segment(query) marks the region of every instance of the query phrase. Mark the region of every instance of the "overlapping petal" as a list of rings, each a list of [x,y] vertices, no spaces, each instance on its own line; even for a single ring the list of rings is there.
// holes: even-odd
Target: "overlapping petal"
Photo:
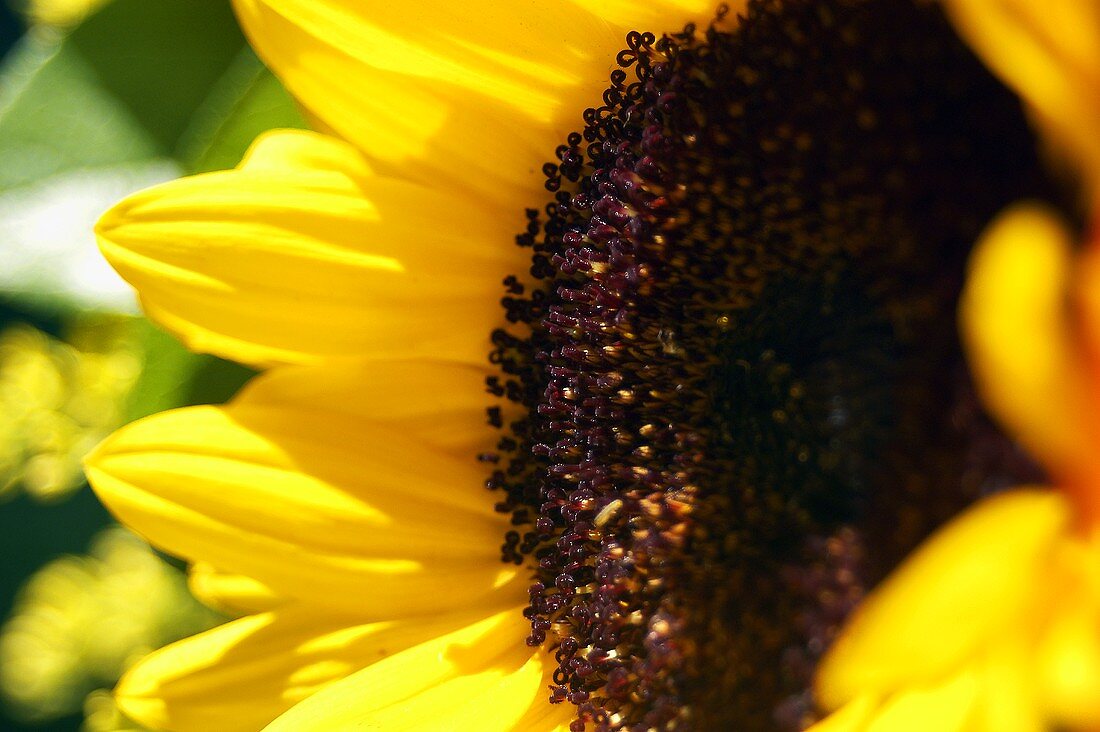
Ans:
[[[1091,730],[1100,727],[1100,535],[1088,536],[1072,535],[1062,543],[1056,563],[1043,579],[1056,601],[1044,627],[1041,639],[1031,655],[1029,666],[1034,678],[1032,694],[1039,698],[1047,716],[1066,728]]]
[[[286,368],[269,371],[249,383],[238,399],[243,401],[299,409],[311,408],[361,418],[389,428],[397,435],[415,435],[418,440],[446,452],[467,463],[475,456],[492,448],[500,436],[500,430],[490,425],[485,411],[494,401],[487,393],[485,379],[491,374],[490,367],[420,359],[416,360],[385,360],[332,364],[321,367]],[[509,407],[500,405],[506,415]]]
[[[1100,392],[1100,209],[1098,209],[1089,234],[1089,238],[1076,262],[1073,296],[1074,304],[1078,306],[1080,315],[1079,326],[1087,363],[1088,376],[1093,384],[1097,385],[1096,391]],[[1096,411],[1100,412],[1100,394],[1094,396]]]
[[[992,637],[1013,632],[1024,619],[1044,567],[1050,565],[1056,542],[1068,526],[1070,510],[1063,496],[1052,491],[1020,489],[988,498],[954,520],[913,554],[861,604],[819,666],[816,687],[818,698],[830,710],[869,694],[884,697],[901,690],[928,687],[961,671]]]
[[[466,626],[479,619],[469,613],[363,624],[354,617],[301,605],[242,618],[159,650],[128,671],[115,691],[118,702],[127,715],[157,730],[208,729],[223,732],[254,732],[306,697],[333,683],[394,654]]]
[[[1100,504],[1095,488],[1100,482],[1100,465],[1094,448],[1100,438],[1095,384],[1091,379],[1087,322],[1088,297],[1081,298],[1091,273],[1078,270],[1072,235],[1056,214],[1038,204],[1020,204],[996,219],[976,248],[960,309],[961,326],[978,386],[991,410],[1050,472],[1059,491],[1014,490],[982,501],[929,540],[862,604],[820,666],[815,690],[827,707],[845,706],[813,732],[842,732],[956,728],[981,732],[1041,732],[1054,726],[1088,730],[1100,723],[1100,707],[1094,702],[1100,690],[1100,564],[1094,526]],[[956,683],[954,694],[935,692],[954,717],[928,722],[927,712],[939,703],[924,695]]]
[[[875,712],[864,728],[868,732],[923,732],[930,729],[939,732],[969,732],[974,729],[974,713],[978,704],[980,684],[974,673],[967,670],[929,687],[909,689],[890,698]]]
[[[1084,352],[1071,324],[1070,302],[1072,257],[1072,237],[1054,213],[1035,204],[1022,204],[1002,214],[988,229],[972,255],[970,274],[960,307],[960,322],[972,370],[985,403],[1004,425],[1063,485],[1081,487],[1100,484],[1100,465],[1094,445],[1100,444],[1100,426],[1093,388],[1084,367]]]
[[[545,199],[541,166],[571,131],[579,128],[583,109],[598,105],[628,30],[677,31],[688,21],[705,21],[715,5],[708,0],[662,0],[646,3],[623,0],[607,3],[559,0],[516,3],[505,0],[481,0],[460,4],[432,1],[409,4],[339,0],[235,0],[242,25],[260,56],[322,125],[356,145],[371,158],[421,182],[443,181],[508,211]]]
[[[904,689],[885,698],[869,695],[859,697],[811,728],[808,732],[923,732],[927,730],[967,732],[1046,732],[1047,727],[1039,718],[1034,695],[1018,671],[1026,667],[1016,663],[1004,666],[999,672],[977,662],[945,680],[926,685]]]
[[[124,521],[164,549],[192,561],[205,561],[228,573],[251,576],[280,596],[301,598],[356,611],[365,619],[387,619],[500,601],[498,589],[519,572],[499,562],[499,545],[507,523],[494,509],[484,486],[484,468],[471,455],[448,454],[417,434],[417,425],[376,422],[356,410],[353,397],[341,405],[298,401],[289,386],[281,403],[268,402],[269,389],[262,383],[226,407],[195,407],[157,415],[130,425],[111,437],[88,458],[88,477],[105,503]],[[305,369],[282,382],[290,385],[296,378],[326,381],[325,368]]]
[[[516,224],[488,214],[455,195],[421,185],[372,175],[358,153],[344,143],[314,133],[284,131],[260,139],[238,169],[182,179],[132,195],[103,216],[97,228],[103,252],[119,272],[138,289],[146,312],[179,336],[191,348],[258,365],[316,362],[337,357],[426,355],[483,363],[489,348],[488,335],[498,316],[501,278],[519,269],[507,241]]]
[[[205,562],[199,562],[190,566],[188,573],[188,588],[194,596],[209,607],[230,616],[265,612],[284,604],[286,599],[276,594],[268,587],[253,578],[221,571]]]
[[[518,608],[512,608],[380,661],[300,703],[265,729],[269,732],[305,732],[344,729],[383,730],[394,732],[437,729],[455,732],[555,732],[562,727],[568,710],[550,709],[546,701],[547,670],[552,663],[543,651],[526,647],[523,640],[529,628]]]

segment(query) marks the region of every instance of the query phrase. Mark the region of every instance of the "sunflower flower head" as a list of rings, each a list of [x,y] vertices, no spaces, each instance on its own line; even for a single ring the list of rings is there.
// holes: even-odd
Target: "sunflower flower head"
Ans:
[[[1001,491],[1050,476],[1086,486],[1088,434],[1069,421],[1045,431],[1033,422],[1076,409],[1064,342],[1075,342],[1055,302],[1069,274],[1064,250],[1039,251],[1034,271],[993,245],[972,246],[995,214],[1023,197],[1058,211],[1067,197],[1048,175],[1019,102],[958,39],[939,6],[893,0],[755,1],[733,7],[683,0],[649,3],[417,4],[409,8],[338,0],[239,0],[235,7],[254,46],[325,133],[276,131],[259,138],[237,169],[183,179],[131,196],[104,215],[97,228],[104,254],[138,290],[147,313],[192,346],[265,369],[231,403],[159,414],[118,431],[88,458],[88,476],[108,507],[159,546],[192,562],[196,593],[242,618],[149,656],[116,690],[122,709],[149,726],[170,728],[571,730],[852,729],[1011,729],[1004,720],[1066,720],[1093,688],[1073,632],[1091,601],[1090,545],[1076,527],[1088,492]],[[1016,334],[1004,322],[1049,336],[1021,363],[1007,361]],[[1047,675],[1020,675],[1037,644],[1051,648]],[[1058,402],[1019,386],[1069,385]],[[1033,592],[1037,576],[1056,583],[1061,603]],[[960,308],[973,366],[969,370],[956,324]],[[1019,282],[1029,286],[1024,305],[1004,295]]]

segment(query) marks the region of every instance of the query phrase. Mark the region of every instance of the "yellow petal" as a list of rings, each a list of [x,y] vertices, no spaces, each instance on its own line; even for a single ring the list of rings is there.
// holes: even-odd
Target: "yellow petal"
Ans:
[[[88,478],[103,501],[121,520],[165,550],[192,561],[206,561],[226,571],[255,578],[278,594],[357,610],[365,618],[392,618],[441,610],[494,601],[496,590],[518,573],[499,562],[499,547],[507,522],[492,510],[493,497],[483,486],[484,468],[474,460],[455,458],[388,429],[348,415],[318,410],[279,408],[244,401],[225,408],[197,407],[160,414],[127,426],[106,441],[87,459]]]
[[[807,732],[863,732],[866,728],[879,706],[879,702],[875,697],[869,695],[859,697],[847,703],[842,707],[808,729]]]
[[[1061,590],[1056,601],[1057,607],[1036,652],[1035,661],[1038,692],[1042,695],[1046,711],[1053,720],[1070,729],[1095,729],[1100,727],[1100,610],[1096,594],[1097,586],[1070,586]],[[1072,558],[1082,562],[1078,572],[1095,580],[1099,571],[1095,552],[1075,551],[1071,549]]]
[[[931,687],[905,690],[886,702],[867,726],[867,732],[968,732],[974,729],[971,723],[980,687],[975,672],[968,669],[945,682]]]
[[[1100,48],[1100,4],[1091,0],[947,0],[946,4],[960,31],[989,66],[1035,108],[1042,122],[1054,138],[1083,170],[1090,183],[1093,194],[1100,193]]]
[[[540,692],[534,697],[525,715],[512,725],[512,732],[570,732],[570,724],[577,719],[577,708],[573,705],[568,703],[552,704],[548,702],[548,689],[553,677],[546,673],[539,687]],[[549,667],[553,665],[541,660],[544,671],[551,671]]]
[[[1041,719],[1028,667],[1029,659],[1019,653],[1024,645],[1019,638],[1011,638],[1012,654],[998,653],[984,662],[978,662],[946,683],[927,688],[907,688],[887,699],[886,703],[871,695],[858,697],[808,730],[810,732],[917,732],[960,729],[969,732],[1044,732],[1047,728]]]
[[[348,616],[338,616],[303,607],[291,607],[243,618],[161,649],[141,661],[122,678],[114,694],[124,713],[151,728],[178,730],[209,730],[251,732],[261,728],[295,704],[328,685],[401,651],[446,634],[478,620],[469,614],[363,624]]]
[[[1047,732],[1046,714],[1040,702],[1036,680],[1034,655],[1036,623],[1031,626],[1023,626],[1001,634],[974,664],[980,682],[979,701],[971,726],[977,732]]]
[[[570,132],[580,127],[583,109],[598,105],[628,30],[676,31],[690,20],[705,20],[715,9],[710,0],[666,0],[649,3],[552,0],[518,3],[495,0],[475,0],[460,4],[430,0],[414,3],[362,2],[358,0],[234,0],[238,15],[252,45],[290,91],[328,127],[376,160],[420,181],[460,186],[482,200],[517,211],[546,198],[541,167]]]
[[[335,357],[428,355],[483,363],[490,349],[489,334],[500,318],[501,278],[519,270],[519,249],[509,245],[517,224],[487,214],[454,195],[370,174],[360,156],[348,145],[310,132],[274,132],[259,140],[238,169],[185,178],[132,195],[104,215],[97,226],[101,248],[114,267],[138,290],[147,313],[181,338],[191,348],[262,366],[280,362],[307,363]]]
[[[959,670],[984,642],[1020,622],[1056,539],[1068,521],[1068,508],[1062,495],[1055,492],[1021,489],[987,498],[951,522],[923,544],[861,604],[819,666],[815,687],[819,700],[831,710],[863,695],[880,695],[933,683]]]
[[[638,0],[568,0],[568,2],[583,8],[612,25],[630,30],[649,31],[656,33],[678,31],[689,22],[707,22],[711,20],[718,3],[693,0],[658,0],[654,2],[642,2]],[[736,0],[728,3],[730,16],[742,11],[747,4],[747,0]]]
[[[415,436],[417,440],[450,453],[467,462],[478,454],[493,448],[502,432],[489,424],[486,409],[495,403],[486,391],[486,379],[492,372],[490,367],[422,360],[407,361],[382,360],[365,363],[328,364],[324,366],[274,369],[252,380],[237,399],[237,403],[259,403],[296,409],[314,409],[358,417],[389,428],[394,434]],[[505,403],[505,415],[511,411]]]
[[[516,607],[457,631],[409,649],[373,665],[301,703],[266,728],[267,732],[302,732],[352,729],[418,732],[428,730],[495,732],[527,732],[517,724],[531,713],[535,704],[547,704],[545,682],[547,667],[553,663],[542,649],[531,650],[523,641],[530,627]],[[552,730],[556,726],[551,718],[543,729]]]
[[[356,185],[370,178],[373,174],[371,168],[362,157],[340,140],[334,137],[301,130],[273,130],[260,135],[244,154],[236,168],[254,173],[318,175],[339,175]]]
[[[1100,348],[1100,209],[1098,209],[1089,240],[1074,261],[1073,303],[1078,306],[1080,317],[1078,323],[1081,338],[1085,345],[1087,369],[1093,391],[1093,413],[1100,411]]]
[[[1094,455],[1100,438],[1078,349],[1069,330],[1067,304],[1071,255],[1071,237],[1053,213],[1035,204],[1016,206],[1000,216],[983,236],[972,256],[969,276],[960,307],[960,323],[972,368],[984,402],[1014,436],[1058,478],[1057,482],[1092,486],[1100,479],[1100,465]]]
[[[259,581],[246,576],[223,572],[204,562],[200,562],[190,566],[188,573],[188,587],[194,596],[209,607],[227,615],[238,615],[256,613],[271,610],[283,604],[285,600]]]

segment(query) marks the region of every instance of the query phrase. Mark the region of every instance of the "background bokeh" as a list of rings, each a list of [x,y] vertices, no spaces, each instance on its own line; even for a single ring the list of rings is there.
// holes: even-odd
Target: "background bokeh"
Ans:
[[[91,228],[99,213],[128,192],[178,176],[234,166],[255,135],[268,128],[305,126],[295,105],[247,46],[225,0],[0,0],[0,558],[0,730],[136,730],[116,711],[108,692],[120,673],[146,651],[224,620],[189,597],[184,568],[112,522],[82,479],[79,458],[116,426],[148,414],[181,405],[224,401],[251,375],[246,369],[214,358],[194,356],[140,316],[132,292],[99,258]]]

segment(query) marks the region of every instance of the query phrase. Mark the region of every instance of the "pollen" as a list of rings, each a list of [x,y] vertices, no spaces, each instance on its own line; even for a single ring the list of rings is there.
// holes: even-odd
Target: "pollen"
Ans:
[[[583,129],[568,136],[544,170],[549,203],[529,210],[516,244],[531,251],[531,270],[505,280],[505,326],[493,332],[491,394],[522,407],[511,421],[495,406],[490,417],[503,431],[488,482],[514,525],[501,547],[503,561],[531,564],[528,645],[545,647],[558,663],[548,701],[577,706],[573,730],[799,730],[817,719],[808,689],[816,662],[860,597],[931,530],[979,496],[1031,471],[976,405],[955,331],[955,309],[970,245],[995,211],[1022,196],[1057,198],[1031,151],[1035,146],[1017,103],[962,46],[935,6],[891,0],[755,0],[739,18],[720,7],[712,24],[661,36],[637,31],[628,36],[600,105],[583,111]]]

